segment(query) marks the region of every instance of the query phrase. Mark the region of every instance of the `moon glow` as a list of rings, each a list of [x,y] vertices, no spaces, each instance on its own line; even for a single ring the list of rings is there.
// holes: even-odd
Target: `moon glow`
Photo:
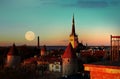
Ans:
[[[26,32],[25,36],[26,40],[30,41],[34,40],[35,36],[34,32],[30,31],[29,31],[27,32]]]

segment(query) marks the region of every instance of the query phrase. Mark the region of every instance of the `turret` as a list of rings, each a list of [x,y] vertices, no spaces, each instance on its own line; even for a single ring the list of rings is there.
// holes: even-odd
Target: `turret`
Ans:
[[[76,54],[75,54],[72,46],[70,42],[62,56],[62,72],[63,76],[66,76],[71,75],[77,73],[78,68],[77,63],[77,59]]]
[[[15,45],[14,43],[13,45],[10,49],[7,55],[7,59],[6,64],[7,67],[13,67],[19,64],[20,64],[20,62],[21,58]]]
[[[40,55],[43,56],[47,55],[46,54],[46,46],[44,45],[41,49]]]

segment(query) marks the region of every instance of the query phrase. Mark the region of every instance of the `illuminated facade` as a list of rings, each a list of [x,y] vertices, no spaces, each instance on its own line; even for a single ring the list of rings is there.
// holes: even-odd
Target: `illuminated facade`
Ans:
[[[120,59],[120,36],[112,36],[111,34],[111,61],[119,61]]]

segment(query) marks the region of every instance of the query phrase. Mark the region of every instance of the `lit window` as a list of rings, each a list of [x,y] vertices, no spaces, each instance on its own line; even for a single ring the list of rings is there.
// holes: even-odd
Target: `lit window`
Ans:
[[[59,69],[59,66],[57,64],[56,69]]]

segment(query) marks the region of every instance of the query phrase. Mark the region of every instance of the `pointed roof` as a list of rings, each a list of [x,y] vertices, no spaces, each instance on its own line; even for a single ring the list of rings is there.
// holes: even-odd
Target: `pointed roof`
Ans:
[[[74,19],[74,15],[73,13],[72,25],[72,31],[70,35],[71,36],[72,35],[77,36],[75,32],[75,23]]]
[[[46,45],[44,45],[41,49],[41,51],[44,51],[45,53],[46,49]]]
[[[15,42],[12,47],[10,49],[7,55],[11,55],[18,56],[19,55],[18,52],[17,47],[16,49]]]
[[[62,58],[76,58],[76,55],[73,50],[71,43],[70,42],[66,49],[63,55],[62,54]]]

